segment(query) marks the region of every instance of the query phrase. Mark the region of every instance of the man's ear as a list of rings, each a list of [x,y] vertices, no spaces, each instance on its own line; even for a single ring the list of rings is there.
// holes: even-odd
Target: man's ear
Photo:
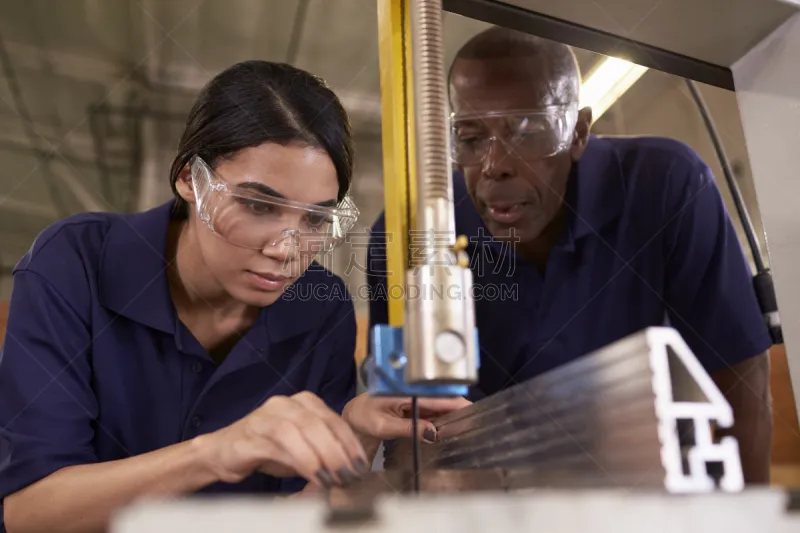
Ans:
[[[570,154],[573,161],[578,161],[583,154],[589,141],[591,131],[592,119],[592,111],[590,107],[585,107],[579,111],[574,133],[573,142],[570,150]]]
[[[182,199],[191,204],[194,204],[196,199],[194,193],[189,165],[187,164],[182,169],[178,175],[176,181],[175,186],[178,193]]]

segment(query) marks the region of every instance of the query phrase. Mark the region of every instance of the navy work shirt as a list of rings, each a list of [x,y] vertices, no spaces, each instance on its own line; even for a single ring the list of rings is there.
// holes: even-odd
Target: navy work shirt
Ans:
[[[467,192],[463,177],[457,175],[454,180],[456,231],[469,237],[481,355],[480,382],[473,394],[473,400],[533,377],[650,326],[669,324],[677,329],[707,371],[712,372],[764,352],[771,344],[752,286],[752,276],[710,170],[693,150],[678,141],[658,138],[591,138],[584,155],[571,171],[567,196],[568,222],[562,238],[549,257],[543,277],[535,265],[514,254],[512,245],[493,243]],[[387,302],[389,292],[386,287],[385,228],[382,215],[373,228],[367,264],[371,297],[370,325],[388,323]]]
[[[46,228],[16,267],[5,342],[0,353],[0,499],[66,466],[122,459],[156,450],[221,428],[239,420],[274,395],[291,395],[305,390],[313,392],[339,413],[356,392],[355,344],[356,326],[353,305],[341,280],[315,264],[277,303],[262,309],[259,318],[219,366],[179,320],[171,300],[166,273],[166,238],[172,202],[147,212],[132,215],[80,214]],[[301,479],[276,479],[257,473],[238,484],[209,486],[206,491],[291,492],[305,486]]]

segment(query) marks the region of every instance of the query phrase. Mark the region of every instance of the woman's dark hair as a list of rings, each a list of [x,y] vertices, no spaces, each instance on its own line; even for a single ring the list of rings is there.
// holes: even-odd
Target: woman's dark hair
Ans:
[[[176,197],[176,215],[183,217],[187,216],[187,204],[177,193],[176,182],[181,171],[195,156],[199,156],[213,168],[224,158],[233,156],[241,150],[270,142],[286,146],[297,143],[323,150],[329,155],[336,169],[339,187],[338,196],[340,201],[348,190],[352,176],[354,152],[348,116],[338,98],[327,86],[323,80],[305,71],[286,64],[254,60],[239,63],[218,74],[203,88],[191,110],[170,173],[171,188]]]

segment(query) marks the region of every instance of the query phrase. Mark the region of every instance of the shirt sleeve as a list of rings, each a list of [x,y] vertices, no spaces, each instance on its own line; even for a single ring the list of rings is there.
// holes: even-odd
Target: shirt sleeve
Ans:
[[[667,212],[663,227],[667,234],[669,246],[667,254],[666,300],[670,324],[679,332],[707,371],[711,372],[732,366],[766,351],[772,345],[765,321],[762,316],[753,285],[753,277],[730,217],[709,168],[704,165],[694,165],[681,184],[681,191],[675,195],[676,200]]]
[[[357,386],[357,371],[355,357],[355,353],[357,337],[357,327],[354,306],[352,300],[348,300],[338,305],[336,310],[328,321],[318,344],[330,350],[329,361],[325,380],[320,389],[320,396],[332,410],[341,414],[346,404],[355,397]]]
[[[92,443],[94,435],[93,424],[98,412],[97,400],[92,390],[90,361],[87,352],[91,345],[90,326],[49,281],[35,272],[23,269],[15,272],[5,340],[0,352],[0,499],[50,475],[63,467],[97,462]]]
[[[344,408],[348,402],[356,396],[357,386],[357,371],[355,359],[355,354],[357,334],[357,327],[353,302],[347,298],[346,301],[337,305],[337,310],[333,312],[324,327],[318,345],[329,352],[326,359],[330,362],[327,366],[324,380],[320,387],[318,396],[333,410],[341,415]],[[308,483],[304,478],[295,476],[278,480],[280,493],[292,493],[301,491]],[[347,294],[346,290],[339,294]]]
[[[369,303],[369,331],[371,332],[374,325],[379,324],[388,324],[387,258],[386,247],[386,237],[384,215],[382,214],[372,228],[367,254],[366,275],[368,285]]]

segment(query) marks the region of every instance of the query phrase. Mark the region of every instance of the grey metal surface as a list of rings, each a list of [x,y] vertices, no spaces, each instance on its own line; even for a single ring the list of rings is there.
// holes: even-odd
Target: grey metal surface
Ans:
[[[540,13],[702,61],[728,68],[797,11],[797,7],[773,0],[645,0],[633,2],[629,0],[506,0],[500,2]]]
[[[731,410],[675,331],[668,328],[650,328],[545,374],[484,399],[467,408],[434,420],[440,440],[435,444],[421,446],[421,469],[511,469],[509,476],[520,486],[666,488],[671,492],[688,492],[712,490],[717,479],[706,470],[710,463],[723,463],[718,472],[723,490],[737,490],[741,485],[741,469],[735,442],[727,441],[722,445],[710,440],[712,421],[728,427]],[[386,470],[412,468],[412,442],[396,441],[387,446],[384,463]]]
[[[396,533],[414,531],[434,531],[438,533],[479,533],[544,531],[550,533],[640,533],[644,531],[663,533],[795,533],[800,530],[800,513],[787,512],[788,494],[773,490],[758,490],[737,494],[720,494],[685,496],[672,496],[651,492],[632,493],[624,490],[595,490],[557,491],[543,490],[528,494],[506,494],[490,492],[463,494],[427,494],[423,497],[393,496],[379,500],[372,512],[348,523],[331,523],[327,502],[322,498],[277,499],[243,498],[211,500],[199,499],[176,502],[142,503],[121,514],[110,529],[110,533],[201,533],[205,532],[248,533],[259,531],[290,531],[294,533],[311,533],[333,531],[368,531],[374,533]]]
[[[495,0],[443,0],[444,8],[449,12],[489,24],[505,27],[569,45],[580,54],[592,53],[624,58],[642,66],[728,90],[733,90],[733,79],[729,68],[697,60],[686,56],[629,39],[624,35],[605,32],[601,30],[564,20]]]
[[[526,489],[588,489],[621,488],[629,490],[663,492],[663,474],[657,470],[608,473],[597,468],[582,466],[578,468],[563,467],[559,468],[539,467],[506,469],[502,468],[458,469],[426,469],[419,476],[419,492],[425,494],[491,492],[515,492]],[[374,472],[347,487],[331,489],[326,496],[332,509],[353,509],[371,507],[378,499],[392,495],[406,495],[414,493],[414,473],[412,469],[395,469],[382,472]]]
[[[547,463],[548,468],[611,471],[629,468],[662,471],[651,372],[643,338],[624,349],[600,352],[489,397],[467,408],[436,420],[440,441],[435,445],[422,445],[422,467],[437,468],[516,468]],[[389,448],[384,465],[388,469],[409,465],[410,442],[401,441]]]
[[[800,295],[800,214],[796,206],[800,187],[797,170],[800,165],[800,90],[800,15],[796,15],[756,47],[732,68],[737,90],[738,103],[758,201],[764,226],[768,236],[768,251],[784,333],[787,358],[798,413],[800,413]]]

